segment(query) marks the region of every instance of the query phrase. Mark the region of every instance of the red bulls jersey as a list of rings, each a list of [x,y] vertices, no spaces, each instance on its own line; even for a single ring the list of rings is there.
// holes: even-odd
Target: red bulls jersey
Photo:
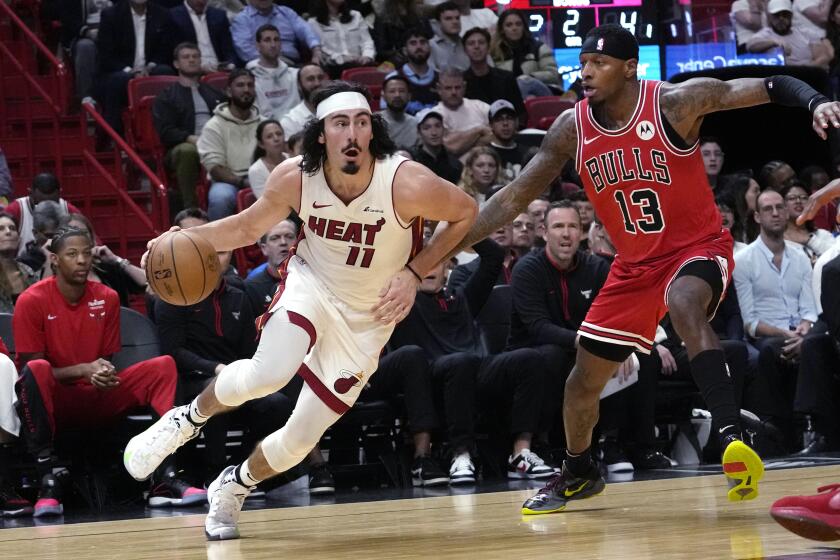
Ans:
[[[577,144],[576,166],[595,211],[607,230],[622,262],[631,263],[660,258],[704,240],[718,236],[721,231],[721,218],[714,201],[697,144],[687,149],[679,149],[667,137],[663,127],[659,101],[662,81],[641,81],[639,98],[633,115],[628,124],[617,130],[609,130],[597,123],[586,98],[576,105]]]

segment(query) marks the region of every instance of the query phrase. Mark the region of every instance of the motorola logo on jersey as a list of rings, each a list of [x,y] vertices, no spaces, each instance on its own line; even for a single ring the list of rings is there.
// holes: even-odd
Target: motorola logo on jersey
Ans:
[[[655,130],[653,124],[649,121],[643,119],[636,127],[636,133],[638,137],[642,140],[647,141],[653,138],[655,134]]]
[[[628,151],[623,148],[612,150],[590,158],[584,162],[584,167],[588,173],[596,192],[600,193],[605,187],[628,181],[648,181],[667,185],[671,185],[671,177],[665,152],[657,149],[644,150],[638,147],[634,147]]]

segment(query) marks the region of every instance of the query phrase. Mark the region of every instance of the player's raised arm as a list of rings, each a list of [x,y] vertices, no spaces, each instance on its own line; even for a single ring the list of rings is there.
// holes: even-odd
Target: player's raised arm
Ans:
[[[527,208],[528,204],[543,192],[558,175],[568,159],[574,159],[577,146],[575,115],[574,109],[568,109],[561,114],[552,125],[544,138],[539,151],[528,164],[518,177],[488,200],[482,208],[475,223],[466,236],[449,255],[453,255],[485,238],[502,226],[512,221],[516,216]]]
[[[821,138],[827,139],[825,129],[830,125],[840,129],[840,103],[833,102],[804,82],[791,76],[777,75],[766,78],[744,78],[725,81],[709,78],[695,78],[679,84],[665,84],[661,98],[661,106],[672,125],[679,131],[684,133],[695,130],[703,116],[713,112],[748,107],[772,102],[783,106],[800,107],[808,110],[813,116],[812,127]]]

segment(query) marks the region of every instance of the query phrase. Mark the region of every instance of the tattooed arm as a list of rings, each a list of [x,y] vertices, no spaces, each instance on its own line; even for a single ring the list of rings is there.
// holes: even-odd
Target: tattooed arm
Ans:
[[[575,113],[573,108],[565,111],[554,122],[544,138],[539,151],[528,164],[518,177],[488,200],[482,208],[474,224],[466,236],[446,258],[450,257],[482,240],[505,224],[510,223],[516,216],[527,208],[528,204],[540,195],[558,175],[568,159],[573,159],[576,153],[577,145]]]

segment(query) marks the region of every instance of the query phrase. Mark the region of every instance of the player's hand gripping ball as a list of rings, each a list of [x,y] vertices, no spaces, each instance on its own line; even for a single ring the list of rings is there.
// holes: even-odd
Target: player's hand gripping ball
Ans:
[[[210,295],[217,286],[222,271],[216,249],[206,240],[196,233],[185,230],[167,232],[157,238],[146,257],[145,272],[149,286],[163,301],[175,305],[187,306],[200,302]]]

